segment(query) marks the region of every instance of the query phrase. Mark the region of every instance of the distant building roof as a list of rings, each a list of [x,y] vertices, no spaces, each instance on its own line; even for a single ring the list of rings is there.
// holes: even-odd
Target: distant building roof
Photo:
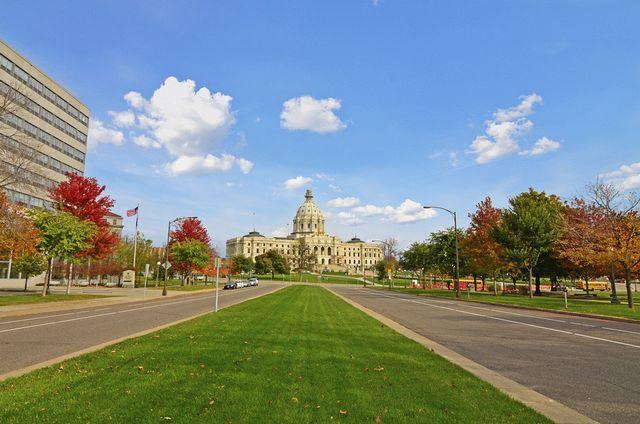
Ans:
[[[243,237],[265,237],[262,235],[258,232],[254,230],[253,230]]]
[[[106,215],[107,216],[119,218],[122,218],[122,216],[109,211]]]

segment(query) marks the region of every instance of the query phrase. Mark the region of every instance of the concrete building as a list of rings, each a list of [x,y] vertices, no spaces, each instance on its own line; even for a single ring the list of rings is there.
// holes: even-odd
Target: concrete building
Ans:
[[[370,269],[382,258],[381,245],[365,242],[355,237],[344,243],[339,237],[325,234],[325,220],[321,210],[315,202],[311,190],[306,190],[305,200],[299,208],[293,221],[293,232],[286,237],[266,237],[255,231],[250,232],[246,235],[230,239],[226,243],[226,254],[228,258],[238,255],[252,258],[275,249],[291,261],[301,238],[310,247],[316,260],[315,270],[343,271],[351,273],[361,273],[363,268]]]
[[[120,237],[122,236],[123,224],[123,217],[119,215],[112,212],[109,212],[105,217],[111,231],[116,234]]]
[[[15,168],[15,158],[27,155],[30,159],[29,166],[14,173],[20,177],[5,188],[9,200],[29,206],[49,207],[48,190],[54,184],[63,180],[67,172],[83,174],[86,154],[89,119],[89,109],[71,94],[9,46],[0,40],[0,136],[1,168],[5,174]],[[7,98],[12,107],[2,110],[2,103],[7,104]]]

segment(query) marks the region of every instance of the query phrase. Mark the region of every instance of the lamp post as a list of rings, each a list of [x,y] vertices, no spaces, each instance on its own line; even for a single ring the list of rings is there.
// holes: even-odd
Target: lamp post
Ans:
[[[373,243],[378,243],[383,244],[384,242],[383,240],[373,239],[370,241]],[[363,278],[363,287],[366,287],[366,279]],[[383,285],[385,284],[383,283],[382,283]]]
[[[167,295],[167,288],[168,266],[168,257],[170,237],[170,233],[172,225],[183,220],[191,218],[197,218],[195,217],[180,217],[168,222],[168,226],[167,239],[165,250],[165,260],[164,265],[165,269],[164,274],[164,284],[162,293],[162,297]]]
[[[445,211],[449,213],[453,216],[454,227],[455,245],[455,279],[454,284],[455,296],[456,300],[461,298],[460,286],[459,281],[459,253],[458,244],[457,221],[457,217],[456,212],[442,207],[436,206],[424,206],[425,209],[439,209]]]

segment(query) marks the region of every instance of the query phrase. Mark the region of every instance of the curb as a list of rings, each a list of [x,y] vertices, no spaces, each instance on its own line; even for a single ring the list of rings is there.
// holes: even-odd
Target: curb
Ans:
[[[557,423],[562,424],[574,424],[578,423],[595,424],[599,423],[558,402],[514,381],[467,358],[448,348],[443,346],[376,312],[365,307],[354,301],[326,288],[333,294],[352,306],[362,311],[405,337],[417,342],[438,355],[457,365],[477,377],[495,387],[508,396],[524,404]]]
[[[215,313],[213,310],[207,311],[169,323],[128,335],[102,343],[74,352],[70,353],[17,370],[12,371],[0,375],[0,382],[23,375],[41,368],[43,368],[86,354],[91,353],[126,340],[142,336],[170,327],[186,322],[211,313]],[[219,308],[219,310],[267,295],[272,294],[287,286],[282,286],[271,292],[262,294],[243,299],[242,301],[230,304]]]
[[[600,319],[610,321],[622,322],[627,323],[640,324],[640,320],[621,317],[615,317],[589,313],[584,313],[560,310],[553,310],[528,306],[512,305],[503,304],[483,301],[482,300],[468,299],[460,299],[460,301],[472,303],[477,303],[487,305],[497,306],[505,308],[530,310],[574,316],[589,318]],[[436,299],[455,300],[448,298],[426,294],[418,294],[416,296]]]

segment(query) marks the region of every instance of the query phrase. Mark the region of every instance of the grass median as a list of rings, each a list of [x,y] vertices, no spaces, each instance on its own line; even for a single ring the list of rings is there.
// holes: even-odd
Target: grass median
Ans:
[[[550,295],[546,293],[542,296],[535,296],[531,298],[525,295],[499,294],[497,296],[492,293],[470,292],[462,291],[462,301],[469,299],[476,301],[520,307],[530,307],[555,311],[568,311],[572,312],[624,318],[640,320],[640,311],[636,305],[635,311],[627,307],[626,296],[620,298],[621,304],[611,304],[608,295],[598,295],[592,298],[573,298],[569,296],[567,303],[569,307],[565,309],[564,298],[560,295]],[[439,289],[416,289],[394,288],[392,290],[398,292],[447,298],[454,299],[454,291]],[[634,295],[634,302],[640,302],[640,296]]]
[[[104,349],[0,384],[0,421],[5,422],[215,422],[327,422],[333,420],[357,422],[549,422],[546,418],[503,394],[488,384],[388,328],[319,287],[293,286],[263,297],[142,337],[126,341]]]
[[[43,297],[38,293],[34,293],[32,294],[26,294],[6,295],[0,296],[0,306],[6,306],[26,304],[55,302],[66,301],[83,300],[108,297],[109,296],[97,295],[69,294],[70,295],[62,294],[51,294]]]

